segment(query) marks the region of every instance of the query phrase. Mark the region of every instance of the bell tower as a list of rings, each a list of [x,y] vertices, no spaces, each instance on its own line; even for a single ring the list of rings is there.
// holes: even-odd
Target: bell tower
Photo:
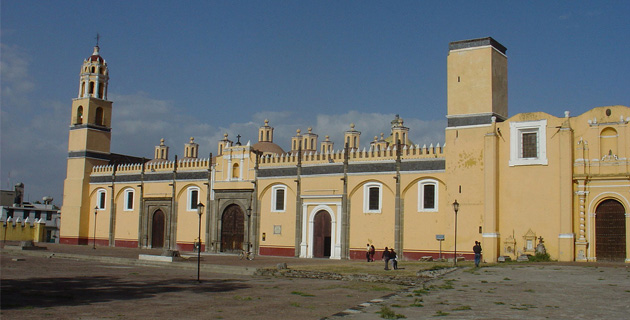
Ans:
[[[89,221],[93,215],[89,192],[89,184],[90,174],[94,166],[108,164],[110,159],[111,129],[112,101],[107,101],[107,90],[109,77],[107,63],[100,55],[98,42],[91,56],[84,60],[79,75],[79,90],[77,98],[73,99],[72,103],[68,145],[67,174],[64,183],[63,206],[64,222],[61,227],[60,242],[68,244],[88,244]]]

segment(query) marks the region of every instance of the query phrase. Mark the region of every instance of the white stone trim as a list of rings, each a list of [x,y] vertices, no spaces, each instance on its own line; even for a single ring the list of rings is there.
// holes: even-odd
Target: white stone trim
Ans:
[[[123,211],[133,211],[135,206],[135,190],[132,188],[126,188],[123,193],[124,200],[123,203]],[[132,203],[130,208],[128,201],[129,195],[127,194],[132,193],[133,195]]]
[[[192,195],[193,191],[197,191],[197,204],[199,203],[201,194],[200,192],[200,188],[195,186],[191,186],[187,188],[187,189],[186,210],[190,212],[195,211],[196,213],[197,209],[192,207]]]
[[[303,203],[302,207],[303,221],[302,236],[302,240],[300,244],[300,252],[299,256],[302,258],[313,258],[313,245],[314,217],[320,211],[325,211],[331,216],[331,254],[330,259],[341,259],[341,245],[340,241],[341,237],[341,202],[314,202],[312,203]],[[309,204],[311,206],[316,205],[309,213],[308,208]],[[332,210],[334,206],[336,206],[336,210]]]
[[[576,236],[572,233],[566,233],[564,234],[559,234],[558,238],[561,239],[572,239]]]
[[[418,212],[438,212],[439,206],[438,207],[439,201],[439,184],[437,180],[433,179],[425,179],[417,182],[418,190]],[[434,193],[434,208],[424,208],[424,186],[431,185],[435,186]]]
[[[95,210],[105,210],[107,207],[107,190],[103,188],[101,188],[96,191],[96,201],[95,201],[97,209]],[[101,193],[102,194],[106,195],[103,198],[102,198]],[[101,197],[102,199],[102,201],[101,202]]]
[[[483,233],[482,236],[484,238],[498,238],[500,237],[500,233]]]
[[[363,201],[363,212],[366,213],[380,213],[382,212],[383,194],[383,187],[382,183],[378,182],[369,182],[365,184],[364,183],[363,190]],[[370,210],[369,207],[369,189],[375,187],[377,187],[379,192],[379,198],[378,209],[374,209]]]
[[[543,120],[516,122],[510,122],[510,155],[509,166],[534,165],[547,165],[548,163],[546,148],[547,133],[546,135],[547,119],[541,119]],[[522,133],[533,132],[537,134],[537,158],[524,158],[521,156],[522,142]]]
[[[270,207],[271,212],[286,212],[287,204],[287,186],[283,184],[280,184],[272,186],[271,191],[271,209]],[[276,203],[277,193],[278,190],[284,190],[283,208],[280,210],[276,207]]]

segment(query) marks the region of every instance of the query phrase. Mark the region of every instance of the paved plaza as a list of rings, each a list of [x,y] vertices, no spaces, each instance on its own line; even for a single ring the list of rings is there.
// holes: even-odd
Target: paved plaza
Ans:
[[[259,257],[253,261],[243,261],[228,255],[204,255],[202,262],[201,283],[197,282],[196,261],[157,265],[137,263],[138,253],[160,253],[146,250],[79,246],[48,245],[48,250],[36,251],[3,250],[1,264],[1,319],[230,319],[379,319],[383,316],[414,319],[628,319],[630,314],[630,266],[626,264],[515,264],[476,268],[462,267],[439,278],[410,287],[387,283],[292,278],[248,275],[246,271],[285,263],[291,268],[305,264],[320,266],[322,270],[333,264],[359,264],[365,262],[271,257]]]

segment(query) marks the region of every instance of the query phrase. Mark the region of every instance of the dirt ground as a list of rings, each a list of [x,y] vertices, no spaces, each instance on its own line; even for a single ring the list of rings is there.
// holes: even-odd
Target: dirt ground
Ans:
[[[548,263],[544,264],[504,265],[475,269],[471,268],[461,269],[446,275],[442,278],[398,294],[381,303],[370,304],[358,312],[346,315],[343,319],[381,319],[382,312],[389,312],[392,319],[405,317],[411,319],[601,319],[630,319],[630,266],[626,264],[574,265]]]
[[[399,289],[396,285],[326,280],[280,278],[201,273],[202,282],[198,284],[196,271],[159,267],[112,265],[95,262],[19,255],[19,252],[4,252],[1,259],[1,319],[222,319],[318,319]]]
[[[197,283],[197,269],[173,265],[153,266],[118,263],[114,264],[93,260],[96,256],[136,261],[139,253],[160,254],[149,250],[100,247],[94,250],[88,246],[49,245],[47,250],[37,253],[3,249],[0,263],[1,319],[244,319],[379,319],[386,314],[389,318],[428,319],[440,318],[453,319],[628,319],[630,312],[630,264],[578,263],[532,263],[485,266],[478,269],[464,266],[439,278],[414,287],[406,287],[384,283],[235,275],[201,271],[201,283]],[[286,263],[291,267],[329,271],[354,269],[376,274],[383,273],[381,265],[347,260],[338,261],[279,257],[260,257],[253,261],[241,260],[231,255],[207,255],[200,264],[209,266],[216,265],[230,268],[255,267],[272,267],[279,263]],[[413,263],[404,262],[405,269],[400,271],[412,273]],[[63,253],[76,255],[77,259],[59,258]]]

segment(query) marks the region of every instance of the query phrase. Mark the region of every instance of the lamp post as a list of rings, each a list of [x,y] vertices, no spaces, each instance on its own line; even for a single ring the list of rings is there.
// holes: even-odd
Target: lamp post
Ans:
[[[98,207],[97,205],[94,209],[94,215],[95,217],[94,222],[94,226],[93,243],[93,249],[96,249],[96,227],[97,219]]]
[[[247,218],[248,216],[247,226],[248,231],[247,238],[247,248],[246,252],[249,253],[250,251],[251,237],[250,239],[251,232],[250,228],[251,224],[251,215],[252,211],[251,204],[250,204],[247,209]]]
[[[453,204],[452,203],[455,214],[455,231],[454,238],[455,242],[454,251],[454,265],[457,266],[457,216],[459,209],[459,204],[456,199]]]
[[[198,249],[197,247],[198,253],[198,269],[197,280],[200,284],[200,262],[201,242],[201,218],[203,214],[204,204],[202,203],[198,203],[197,206],[197,211],[199,218],[199,223],[198,244]]]

